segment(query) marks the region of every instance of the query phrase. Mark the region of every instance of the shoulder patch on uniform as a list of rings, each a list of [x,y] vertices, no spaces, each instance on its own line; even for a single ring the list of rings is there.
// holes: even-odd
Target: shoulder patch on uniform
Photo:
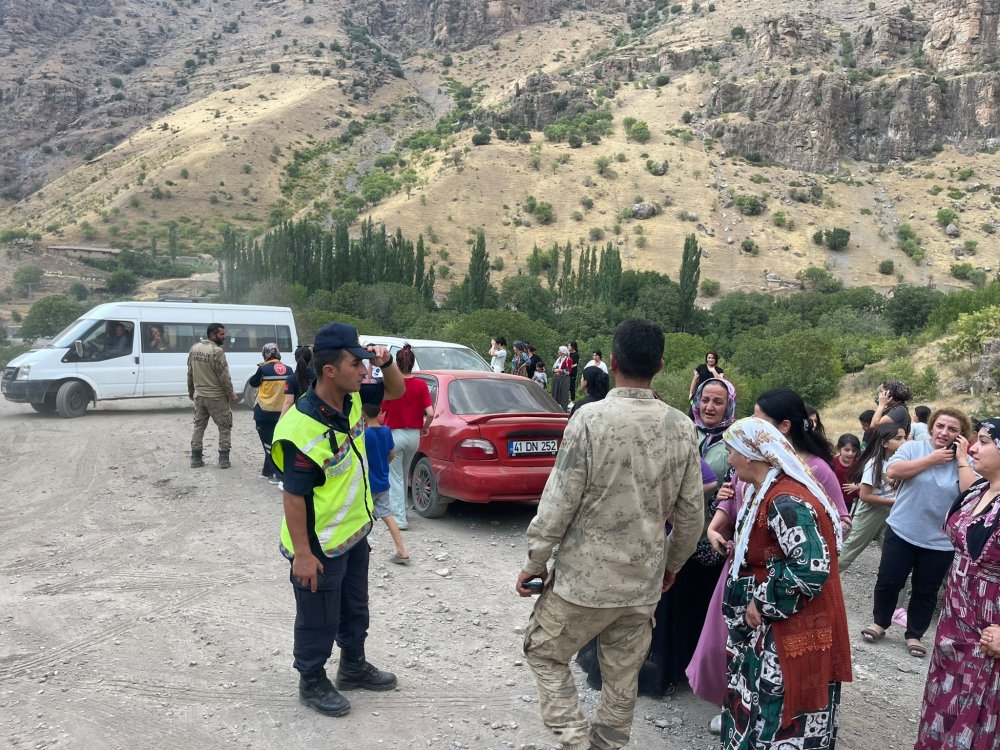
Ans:
[[[287,368],[284,364],[279,362],[274,365],[274,371],[276,375],[285,375],[287,372]]]

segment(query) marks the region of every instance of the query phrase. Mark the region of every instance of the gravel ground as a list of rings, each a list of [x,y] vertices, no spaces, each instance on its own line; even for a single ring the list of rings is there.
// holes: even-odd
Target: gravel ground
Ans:
[[[413,519],[405,537],[414,561],[407,569],[389,564],[392,543],[382,526],[372,534],[370,661],[399,674],[399,689],[388,693],[351,693],[353,708],[348,718],[327,719],[298,705],[290,652],[294,610],[286,563],[276,551],[282,504],[276,489],[258,477],[260,449],[249,411],[237,411],[232,470],[187,468],[190,412],[184,400],[103,403],[79,420],[37,415],[24,406],[0,402],[0,425],[12,439],[5,459],[7,490],[0,517],[0,746],[22,748],[345,748],[511,748],[547,750],[556,744],[540,723],[534,681],[519,649],[532,602],[518,598],[511,589],[524,552],[523,533],[534,511],[525,505],[455,506],[440,520]],[[898,628],[876,647],[853,636],[855,683],[845,686],[841,738],[844,749],[909,748],[913,743],[927,663],[906,655]],[[630,748],[694,750],[719,746],[704,728],[716,710],[680,688],[672,698],[639,700]],[[852,635],[868,624],[877,550],[869,549],[844,577]],[[587,711],[599,699],[574,668]],[[205,454],[212,457],[215,433],[210,425]]]

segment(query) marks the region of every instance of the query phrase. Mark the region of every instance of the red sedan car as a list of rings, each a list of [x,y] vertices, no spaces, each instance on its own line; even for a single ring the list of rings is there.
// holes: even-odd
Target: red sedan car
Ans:
[[[553,465],[569,417],[552,397],[534,382],[523,377],[476,371],[424,371],[414,375],[427,382],[435,408],[435,417],[427,435],[422,436],[410,472],[412,498],[416,512],[426,518],[440,517],[454,500],[479,503],[499,501],[538,502]]]

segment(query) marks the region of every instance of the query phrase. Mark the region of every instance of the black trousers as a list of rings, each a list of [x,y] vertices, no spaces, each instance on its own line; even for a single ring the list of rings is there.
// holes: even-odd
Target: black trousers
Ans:
[[[569,386],[569,399],[570,403],[575,402],[576,400],[577,378],[577,370],[578,369],[574,368],[570,375]]]
[[[280,477],[281,473],[272,460],[271,449],[274,433],[280,414],[275,412],[265,412],[255,408],[254,421],[264,452],[264,460],[261,475],[267,477]]]
[[[363,539],[345,554],[333,558],[319,557],[324,567],[315,593],[304,587],[290,574],[296,600],[296,614],[293,651],[295,669],[303,673],[313,672],[324,667],[331,655],[334,641],[342,648],[360,647],[364,645],[369,624],[368,581],[370,546],[367,539]]]
[[[902,539],[887,526],[882,546],[882,555],[875,587],[873,621],[883,629],[889,628],[899,594],[905,585],[908,576],[912,576],[910,597],[907,608],[907,621],[906,638],[921,638],[929,627],[936,604],[938,591],[950,568],[955,552],[927,549],[914,545]]]

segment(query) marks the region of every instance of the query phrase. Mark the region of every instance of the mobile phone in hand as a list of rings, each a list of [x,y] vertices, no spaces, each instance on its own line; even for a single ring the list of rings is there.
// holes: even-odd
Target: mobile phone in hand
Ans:
[[[531,591],[532,595],[540,595],[544,588],[544,581],[540,579],[534,579],[524,583],[523,587]]]

